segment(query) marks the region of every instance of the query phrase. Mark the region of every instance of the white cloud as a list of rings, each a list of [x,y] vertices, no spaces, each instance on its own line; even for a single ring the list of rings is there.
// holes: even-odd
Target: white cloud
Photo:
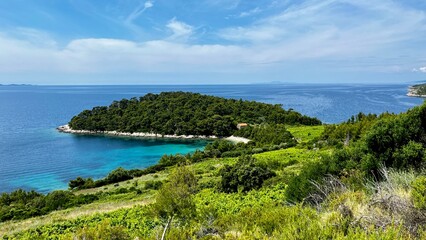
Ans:
[[[255,8],[249,11],[242,12],[237,16],[240,18],[248,17],[254,15],[255,15],[263,11],[258,7]]]
[[[413,72],[419,72],[426,73],[426,66],[423,67],[415,68],[412,69]]]
[[[2,49],[0,53],[0,73],[20,73],[24,72],[73,74],[132,72],[162,72],[185,71],[192,72],[213,71],[229,71],[236,68],[236,61],[245,55],[242,48],[234,46],[210,45],[191,45],[163,40],[140,42],[112,39],[75,39],[62,48],[52,47],[44,47],[33,44],[29,41],[15,39],[4,35],[0,35],[0,45]]]
[[[152,1],[146,1],[144,4],[144,8],[147,9],[153,7],[154,5]]]
[[[165,26],[170,33],[168,38],[141,42],[115,39],[92,38],[74,39],[61,48],[56,43],[53,37],[39,31],[28,29],[16,29],[20,34],[0,34],[0,73],[36,72],[66,74],[107,73],[188,72],[212,73],[210,72],[250,73],[254,72],[267,73],[274,72],[278,76],[284,76],[289,69],[293,71],[298,67],[302,76],[311,65],[319,69],[325,67],[335,71],[408,72],[414,67],[424,63],[424,54],[426,50],[423,44],[409,45],[413,42],[423,43],[426,38],[426,14],[418,10],[400,6],[390,1],[385,0],[379,4],[364,0],[330,0],[326,1],[312,0],[299,4],[293,5],[278,14],[264,18],[251,25],[230,27],[218,31],[218,36],[226,40],[226,43],[195,44],[188,40],[195,34],[195,27],[173,18]],[[136,8],[128,18],[130,24],[147,9],[153,7],[153,2],[147,1]],[[340,8],[349,8],[354,13],[345,15],[340,12]],[[426,66],[412,70],[426,73]],[[227,2],[216,0],[216,4]]]
[[[130,22],[136,19],[143,13],[148,9],[153,7],[154,5],[152,1],[147,1],[142,4],[141,4],[136,8],[134,9],[132,13],[128,16],[126,21],[128,21]]]
[[[401,54],[408,50],[415,54],[407,42],[426,38],[426,15],[423,11],[398,5],[392,1],[382,1],[378,3],[365,0],[309,0],[301,3],[297,2],[278,14],[264,18],[249,26],[245,27],[238,26],[219,30],[218,35],[224,39],[235,42],[235,44],[249,44],[253,46],[264,46],[275,52],[281,60],[287,60],[291,57],[296,57],[296,59],[305,58],[344,57],[350,58],[374,54]],[[345,15],[341,9],[345,9]],[[300,55],[295,56],[296,52]]]
[[[170,20],[166,26],[172,33],[172,35],[170,38],[170,39],[177,40],[185,40],[193,34],[194,28],[191,26],[183,22],[177,21],[176,18],[174,18]]]

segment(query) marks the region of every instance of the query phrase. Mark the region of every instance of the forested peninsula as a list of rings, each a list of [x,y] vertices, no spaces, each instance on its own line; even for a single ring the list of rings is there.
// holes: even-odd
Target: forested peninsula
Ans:
[[[411,86],[410,86],[408,91],[407,96],[418,97],[426,98],[426,83],[422,84],[419,84]]]
[[[140,133],[178,136],[182,135],[211,136],[223,137],[230,136],[236,131],[238,123],[246,123],[251,125],[262,124],[285,124],[318,125],[322,122],[315,118],[305,116],[291,109],[285,111],[280,104],[269,104],[250,101],[237,100],[186,92],[165,92],[158,94],[148,94],[139,98],[123,99],[119,101],[115,101],[109,106],[101,106],[95,107],[91,110],[85,110],[70,120],[69,127],[73,130],[79,130],[97,132],[109,132]]]

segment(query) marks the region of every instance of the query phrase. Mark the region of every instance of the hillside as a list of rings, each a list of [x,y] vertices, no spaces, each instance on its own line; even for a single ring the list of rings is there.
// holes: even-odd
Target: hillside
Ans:
[[[212,143],[203,151],[183,156],[164,156],[157,167],[131,176],[135,171],[117,170],[110,174],[105,180],[126,178],[117,184],[106,181],[102,186],[82,187],[78,185],[70,192],[75,196],[97,197],[92,202],[65,209],[58,209],[46,215],[0,223],[1,236],[6,239],[158,239],[164,234],[165,239],[426,239],[426,178],[423,170],[426,165],[426,103],[401,114],[358,114],[342,124],[319,126],[287,126],[280,124],[259,124],[234,133],[239,135],[252,137],[254,142],[234,144],[219,140]],[[19,202],[10,203],[17,194],[3,194],[0,199],[2,209],[19,206]],[[41,201],[24,205],[37,207]],[[279,132],[281,137],[273,137],[272,131]],[[20,213],[17,209],[11,212]]]
[[[420,97],[426,97],[426,84],[417,84],[419,85],[414,85],[410,87],[409,88],[407,96]]]
[[[109,106],[95,107],[91,110],[86,110],[71,119],[69,126],[75,130],[132,132],[154,133],[166,135],[177,135],[230,136],[236,131],[238,123],[261,124],[259,123],[286,124],[317,125],[322,123],[317,119],[308,117],[291,110],[284,110],[281,105],[275,105],[256,102],[231,99],[203,95],[195,93],[177,92],[165,92],[158,94],[148,94],[140,98],[124,99],[120,101],[115,101]]]

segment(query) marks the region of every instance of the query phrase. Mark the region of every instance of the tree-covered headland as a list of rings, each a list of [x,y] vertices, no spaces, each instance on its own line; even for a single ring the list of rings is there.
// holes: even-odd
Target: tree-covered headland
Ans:
[[[422,97],[426,97],[426,84],[416,84],[418,85],[414,85],[409,88],[409,92],[408,94],[409,96]]]
[[[179,135],[230,136],[236,131],[238,123],[261,124],[288,124],[317,125],[322,123],[317,119],[305,116],[292,110],[284,110],[281,105],[275,105],[249,101],[230,99],[185,92],[165,92],[158,94],[148,94],[139,98],[124,99],[120,101],[115,101],[109,106],[95,107],[91,110],[86,110],[71,119],[69,125],[72,129],[79,130],[132,132],[142,132],[172,135]]]

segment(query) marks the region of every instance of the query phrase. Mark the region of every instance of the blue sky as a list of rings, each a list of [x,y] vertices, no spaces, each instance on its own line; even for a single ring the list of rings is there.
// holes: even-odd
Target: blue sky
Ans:
[[[422,0],[258,0],[150,0],[146,1],[126,0],[0,0],[0,83],[63,84],[177,84],[256,83],[276,81],[306,83],[310,82],[321,83],[335,82],[342,83],[405,83],[426,79],[426,1]]]

